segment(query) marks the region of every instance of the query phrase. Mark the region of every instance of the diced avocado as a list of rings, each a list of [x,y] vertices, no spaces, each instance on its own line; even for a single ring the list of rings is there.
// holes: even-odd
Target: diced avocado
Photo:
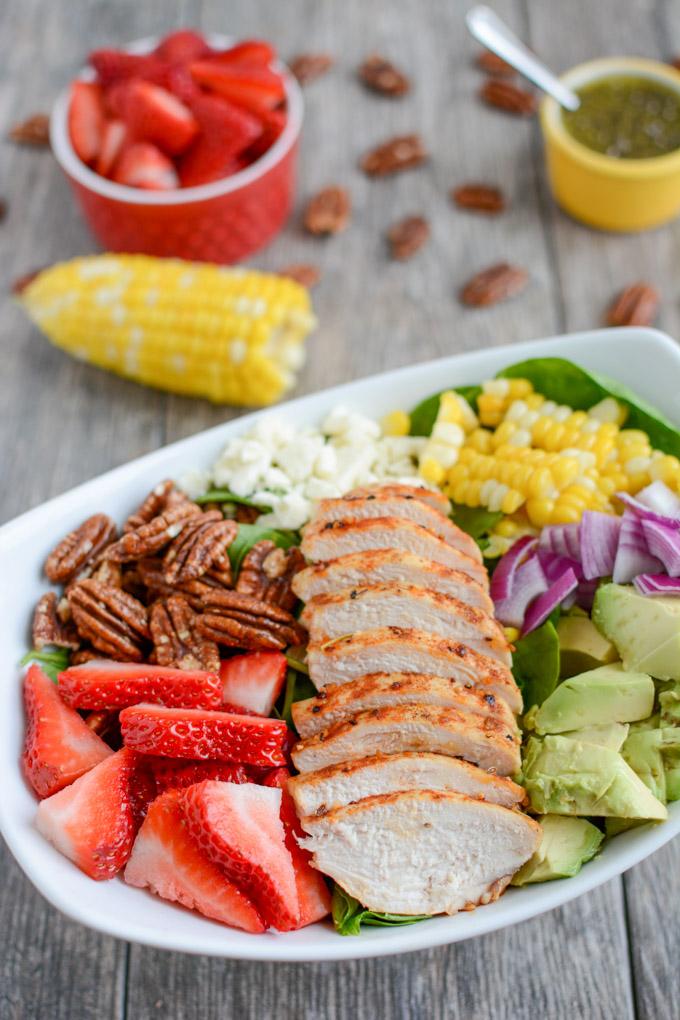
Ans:
[[[597,628],[586,615],[580,616],[563,616],[556,625],[560,647],[560,678],[565,679],[610,663],[617,661],[619,657],[615,645],[601,634]]]
[[[680,727],[680,684],[675,684],[660,693],[658,698],[659,702],[661,726]]]
[[[662,751],[663,730],[658,729],[635,731],[629,735],[625,742],[621,752],[625,760],[657,799],[664,803],[666,802],[666,781]]]
[[[638,827],[647,823],[643,820],[637,820],[609,817],[605,818],[605,833],[608,838],[612,838],[629,829]]]
[[[680,800],[680,767],[666,768],[666,795],[668,803]]]
[[[583,865],[595,855],[604,837],[599,829],[585,819],[555,815],[547,815],[538,819],[543,831],[541,843],[538,849],[526,864],[517,872],[511,881],[512,886],[521,886],[532,883],[537,883],[565,877],[571,877],[578,873]]]
[[[598,588],[595,596],[592,618],[599,630],[616,646],[626,669],[643,671],[660,680],[680,680],[680,597],[647,597],[640,594],[631,586],[607,584]]]
[[[613,722],[630,722],[646,718],[652,713],[655,693],[654,683],[648,675],[641,673],[625,672],[621,664],[617,663],[587,672],[563,681],[540,707],[533,720],[536,732],[540,734],[565,732],[592,725],[606,725]]]
[[[567,738],[610,748],[615,751],[620,751],[629,733],[629,724],[617,722],[603,725],[593,725],[580,728],[578,730],[568,731],[563,734]]]
[[[549,735],[542,739],[530,737],[526,745],[523,769],[523,783],[530,797],[532,809],[539,814],[585,815],[664,820],[667,816],[666,807],[652,794],[619,753],[609,748],[570,739],[563,736]]]

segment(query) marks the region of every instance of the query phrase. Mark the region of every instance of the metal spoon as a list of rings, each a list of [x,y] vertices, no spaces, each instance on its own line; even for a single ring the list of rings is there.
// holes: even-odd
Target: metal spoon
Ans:
[[[550,95],[563,107],[571,111],[576,110],[580,105],[580,99],[572,90],[568,88],[512,33],[506,24],[486,5],[477,5],[469,10],[466,15],[466,24],[471,34],[488,49],[492,51],[509,63],[524,76]]]

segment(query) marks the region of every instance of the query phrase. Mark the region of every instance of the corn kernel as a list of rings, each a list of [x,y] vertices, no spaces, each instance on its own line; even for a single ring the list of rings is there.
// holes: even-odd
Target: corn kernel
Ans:
[[[493,433],[486,429],[478,428],[468,434],[466,442],[466,446],[471,448],[481,453],[489,453],[492,449]]]
[[[548,496],[555,491],[555,487],[552,475],[548,468],[540,467],[533,470],[526,489],[527,496],[532,497],[543,497]]]
[[[543,405],[544,399],[542,395],[537,393],[532,393],[524,399],[530,411],[539,411]]]
[[[500,508],[503,513],[510,514],[515,512],[524,502],[524,497],[521,493],[514,489],[510,488],[504,495],[501,501]]]
[[[628,414],[628,409],[613,398],[607,397],[589,409],[588,414],[590,417],[603,422],[612,422],[620,426],[625,422]]]
[[[508,442],[517,430],[517,425],[511,421],[504,421],[497,428],[493,435],[492,445],[495,448]]]
[[[514,643],[519,639],[520,635],[520,631],[516,628],[507,626],[503,628],[504,633],[506,638],[510,643]]]
[[[563,524],[576,523],[580,520],[582,513],[582,508],[578,508],[569,504],[558,501],[555,505],[553,512],[550,519],[550,524]]]
[[[538,497],[527,500],[526,509],[530,523],[536,527],[542,527],[550,523],[555,504],[552,499]]]
[[[495,526],[494,531],[498,534],[504,537],[514,537],[519,533],[520,528],[517,522],[508,517],[505,517]]]
[[[445,476],[445,471],[442,465],[432,457],[424,457],[419,464],[419,474],[424,480],[434,485],[440,485]]]
[[[395,410],[383,418],[381,422],[382,433],[386,436],[407,436],[410,431],[410,417],[406,412],[399,410]]]
[[[533,393],[533,386],[529,380],[521,378],[509,379],[509,394],[513,399],[526,397]]]
[[[502,397],[498,397],[491,393],[483,393],[478,396],[477,402],[479,417],[481,424],[488,426],[497,426],[501,421],[504,408],[504,402]]]
[[[560,489],[564,488],[572,482],[580,474],[580,466],[577,458],[563,457],[550,467],[550,471],[554,484]]]

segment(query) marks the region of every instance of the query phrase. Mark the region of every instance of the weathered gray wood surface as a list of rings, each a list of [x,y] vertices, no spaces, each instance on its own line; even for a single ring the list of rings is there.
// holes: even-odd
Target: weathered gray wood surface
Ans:
[[[637,238],[597,234],[566,219],[552,205],[545,184],[537,126],[482,108],[474,96],[480,80],[462,22],[463,0],[235,0],[227,5],[219,0],[4,0],[0,6],[0,135],[15,119],[47,106],[89,50],[184,24],[277,40],[284,55],[324,48],[338,57],[336,70],[309,88],[299,198],[335,181],[351,188],[355,211],[351,229],[329,242],[304,238],[296,221],[254,264],[273,269],[295,261],[316,261],[325,273],[314,299],[321,321],[299,389],[300,393],[436,355],[597,325],[614,290],[643,275],[659,283],[665,298],[659,325],[679,336],[677,271],[680,230],[678,224]],[[563,908],[518,927],[465,944],[392,959],[327,965],[287,966],[235,963],[158,952],[101,937],[62,918],[34,892],[4,849],[0,874],[0,1020],[57,1020],[258,1018],[428,1020],[507,1018],[675,1018],[680,1016],[680,924],[680,849],[676,843],[620,879]],[[0,517],[1,521],[118,463],[228,417],[231,411],[154,393],[74,362],[48,346],[8,300],[0,310]],[[559,70],[597,54],[625,52],[665,57],[680,50],[680,8],[669,0],[569,0],[497,0],[495,7]],[[11,279],[37,265],[92,250],[91,240],[73,210],[65,184],[48,154],[0,143],[0,194],[8,200],[9,215],[0,228],[0,293],[5,293]],[[401,130],[421,130],[434,155],[428,167],[392,180],[369,182],[355,168],[363,149]],[[531,272],[531,288],[513,303],[482,312],[461,309],[455,292],[472,271],[505,257]],[[363,93],[352,75],[356,63],[371,48],[389,54],[414,75],[413,94],[396,103]],[[473,178],[500,182],[513,203],[507,215],[490,221],[454,210],[446,196],[451,185]],[[432,220],[433,241],[413,262],[401,265],[385,260],[383,233],[392,221],[410,212],[423,212]]]

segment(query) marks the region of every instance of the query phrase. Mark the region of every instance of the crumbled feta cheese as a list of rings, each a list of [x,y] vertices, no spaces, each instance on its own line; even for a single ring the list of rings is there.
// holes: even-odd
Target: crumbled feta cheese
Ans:
[[[179,484],[182,490],[192,499],[194,499],[206,492],[210,485],[210,472],[199,469],[190,469],[182,477]]]

